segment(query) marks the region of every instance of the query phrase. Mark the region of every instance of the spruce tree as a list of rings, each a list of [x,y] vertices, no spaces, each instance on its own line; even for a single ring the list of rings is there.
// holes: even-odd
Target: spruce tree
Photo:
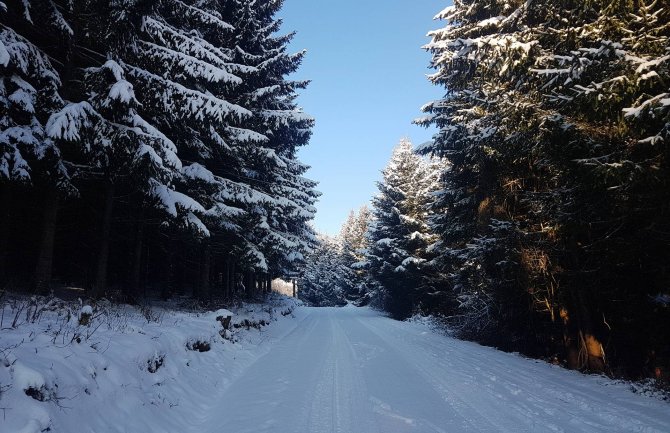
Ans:
[[[664,132],[667,127],[667,107],[663,101],[666,90],[657,78],[667,74],[667,12],[658,2],[633,4],[616,1],[577,2],[469,1],[462,0],[437,15],[448,22],[447,27],[431,33],[432,42],[425,47],[433,53],[434,83],[447,88],[445,97],[424,107],[428,115],[419,122],[437,125],[441,130],[425,151],[447,157],[452,167],[443,175],[444,193],[437,205],[444,213],[433,221],[441,239],[435,247],[448,280],[451,306],[446,307],[446,315],[475,318],[484,310],[488,330],[480,328],[481,319],[464,323],[463,329],[475,338],[534,352],[547,341],[561,342],[545,351],[559,350],[573,367],[603,370],[606,358],[602,342],[617,334],[621,339],[610,355],[622,356],[628,322],[644,330],[649,315],[623,311],[616,299],[625,299],[645,312],[653,308],[647,299],[663,285],[639,290],[633,282],[645,275],[664,275],[655,255],[639,262],[650,251],[661,251],[667,239],[657,236],[652,241],[649,228],[664,225],[666,196]],[[535,322],[543,324],[525,328],[517,324]]]
[[[350,270],[343,259],[341,240],[320,234],[317,238],[317,243],[307,257],[302,276],[299,281],[300,293],[300,298],[311,305],[320,307],[341,306],[346,304],[345,291],[349,282]]]
[[[0,124],[0,188],[3,192],[3,228],[0,234],[0,266],[5,274],[7,243],[8,212],[11,207],[11,191],[18,183],[29,184],[38,188],[41,193],[39,199],[43,200],[39,247],[32,285],[36,291],[43,293],[49,289],[51,281],[56,218],[59,198],[77,193],[70,179],[71,171],[62,156],[60,149],[48,135],[47,126],[50,116],[62,108],[65,103],[62,97],[62,78],[52,61],[62,64],[67,63],[70,53],[69,45],[73,32],[54,1],[39,1],[9,2],[0,4],[0,16],[3,27],[0,34],[0,105],[3,109]],[[56,54],[47,52],[42,48],[47,41],[57,41],[62,49]]]
[[[378,183],[379,193],[372,201],[373,222],[370,226],[368,237],[369,246],[367,254],[368,270],[373,278],[382,286],[384,307],[396,318],[404,318],[409,316],[414,308],[418,307],[421,288],[421,267],[426,261],[426,252],[428,227],[426,223],[424,207],[426,198],[423,183],[425,178],[426,162],[414,152],[412,143],[407,139],[402,139],[394,150],[390,161],[383,172],[383,180]]]
[[[367,286],[368,282],[365,262],[368,243],[367,238],[368,227],[371,221],[372,216],[368,207],[364,205],[356,211],[352,210],[345,221],[341,228],[339,238],[341,239],[343,259],[346,265],[351,271],[351,279],[346,289],[345,294],[348,300],[355,302],[367,302],[367,299],[361,299],[367,297]]]

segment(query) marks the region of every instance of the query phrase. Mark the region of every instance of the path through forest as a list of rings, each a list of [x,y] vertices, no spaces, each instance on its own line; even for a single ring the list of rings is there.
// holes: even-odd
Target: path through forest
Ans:
[[[601,377],[586,376],[554,366],[446,337],[430,331],[423,325],[393,321],[370,310],[348,307],[310,309],[296,329],[274,345],[270,351],[254,363],[223,392],[204,421],[193,428],[199,432],[303,432],[307,433],[432,432],[670,432],[670,405],[661,401],[631,393],[626,386]]]

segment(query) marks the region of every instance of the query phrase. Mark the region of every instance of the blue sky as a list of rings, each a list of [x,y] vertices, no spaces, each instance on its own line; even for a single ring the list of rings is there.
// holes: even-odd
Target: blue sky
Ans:
[[[312,166],[307,176],[320,182],[319,189],[323,194],[319,203],[315,225],[318,230],[330,234],[336,234],[350,210],[367,203],[377,190],[375,182],[381,178],[380,172],[389,160],[392,149],[402,137],[408,136],[416,145],[429,140],[434,131],[415,126],[410,121],[421,115],[420,107],[431,100],[439,98],[444,91],[427,81],[429,54],[419,48],[428,41],[425,33],[442,25],[431,18],[450,3],[442,0],[286,0],[280,16],[284,21],[283,31],[298,31],[291,47],[294,51],[308,49],[307,57],[295,78],[312,80],[311,85],[300,94],[299,104],[317,120],[310,146],[300,151],[300,160]]]

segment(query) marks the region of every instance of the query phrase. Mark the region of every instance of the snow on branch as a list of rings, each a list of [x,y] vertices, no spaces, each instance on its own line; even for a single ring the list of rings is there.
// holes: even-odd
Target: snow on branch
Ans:
[[[209,94],[188,88],[178,83],[171,81],[142,69],[131,66],[128,71],[135,79],[146,81],[149,87],[156,87],[163,91],[156,98],[157,102],[162,104],[164,109],[169,112],[176,110],[180,112],[183,117],[198,120],[209,119],[216,122],[222,122],[231,116],[240,119],[250,116],[252,112],[238,105],[233,104]]]

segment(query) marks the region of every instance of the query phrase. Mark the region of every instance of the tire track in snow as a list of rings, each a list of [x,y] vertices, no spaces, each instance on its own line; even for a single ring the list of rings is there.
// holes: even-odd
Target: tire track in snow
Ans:
[[[670,411],[664,403],[631,394],[603,378],[585,376],[488,348],[436,334],[418,325],[393,321],[367,309],[343,308],[339,309],[309,309],[298,327],[273,344],[214,399],[206,422],[198,423],[191,431],[201,433],[261,433],[265,432],[296,433],[358,433],[531,432],[602,433],[629,432],[652,433],[670,432]]]
[[[439,395],[442,402],[457,415],[454,419],[440,425],[431,422],[432,431],[438,432],[456,429],[460,432],[479,432],[486,433],[501,432],[499,423],[492,419],[483,411],[474,409],[456,396],[453,390],[447,389],[436,380],[436,374],[426,374],[420,363],[416,363],[418,356],[426,356],[422,351],[412,350],[409,357],[401,350],[406,348],[399,348],[398,330],[392,326],[388,329],[381,331],[370,324],[371,320],[379,319],[393,323],[390,319],[381,317],[376,314],[371,317],[356,318],[357,323],[374,335],[388,347],[392,348],[393,356],[405,360],[427,383]],[[444,369],[439,373],[447,373]]]
[[[647,406],[659,406],[656,401],[625,394],[629,398],[624,402],[613,400],[608,390],[599,381],[607,383],[607,379],[584,375],[474,344],[456,340],[429,332],[420,332],[415,326],[377,316],[361,319],[362,323],[384,338],[392,337],[396,344],[403,346],[402,355],[411,357],[426,378],[430,380],[444,396],[472,409],[475,413],[482,414],[478,407],[488,408],[482,415],[498,425],[495,431],[522,432],[630,432],[661,433],[670,431],[670,421],[666,416],[665,420],[644,413]],[[634,409],[629,408],[633,401],[649,404],[633,404]],[[431,354],[429,356],[414,356],[419,353]],[[388,327],[394,328],[390,334]]]

